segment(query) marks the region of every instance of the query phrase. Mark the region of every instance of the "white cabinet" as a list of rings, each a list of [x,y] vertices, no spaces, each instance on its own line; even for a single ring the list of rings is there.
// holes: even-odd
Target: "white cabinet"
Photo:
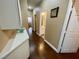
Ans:
[[[18,32],[16,34],[14,37],[15,38],[9,38],[8,41],[2,50],[1,49],[0,55],[0,59],[28,59],[30,54],[29,47],[29,37],[27,32],[25,28],[24,27],[24,31],[22,33]]]
[[[20,8],[18,4],[18,0],[0,0],[0,29],[17,29],[21,27],[21,22],[19,10],[21,10],[18,8]]]
[[[29,41],[27,40],[15,50],[4,58],[2,59],[28,59],[29,57]]]

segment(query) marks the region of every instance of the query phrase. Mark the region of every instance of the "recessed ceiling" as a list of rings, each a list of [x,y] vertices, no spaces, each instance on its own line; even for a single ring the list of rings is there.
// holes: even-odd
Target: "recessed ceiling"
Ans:
[[[27,0],[28,6],[35,7],[39,5],[42,1],[43,0]]]

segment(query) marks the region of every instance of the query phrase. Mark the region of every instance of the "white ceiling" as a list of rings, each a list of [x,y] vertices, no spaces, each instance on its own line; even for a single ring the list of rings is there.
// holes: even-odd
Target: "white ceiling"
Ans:
[[[41,2],[43,0],[27,0],[28,4],[28,6],[34,7],[38,6]]]

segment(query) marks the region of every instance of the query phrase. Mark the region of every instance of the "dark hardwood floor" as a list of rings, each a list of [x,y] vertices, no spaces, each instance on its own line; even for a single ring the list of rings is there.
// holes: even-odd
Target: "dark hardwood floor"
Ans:
[[[58,54],[45,43],[44,40],[33,32],[32,33],[32,28],[29,28],[28,32],[30,37],[29,41],[30,41],[29,45],[30,43],[30,58],[28,59],[79,59],[79,53],[71,54]]]

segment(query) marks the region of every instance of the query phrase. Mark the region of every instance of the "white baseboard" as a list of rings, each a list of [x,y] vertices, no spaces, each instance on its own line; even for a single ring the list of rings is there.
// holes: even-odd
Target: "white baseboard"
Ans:
[[[77,50],[79,49],[64,49],[60,52],[63,53],[77,53]]]
[[[44,39],[45,42],[55,51],[57,52],[55,53],[59,53],[57,49],[51,44],[46,40]]]

